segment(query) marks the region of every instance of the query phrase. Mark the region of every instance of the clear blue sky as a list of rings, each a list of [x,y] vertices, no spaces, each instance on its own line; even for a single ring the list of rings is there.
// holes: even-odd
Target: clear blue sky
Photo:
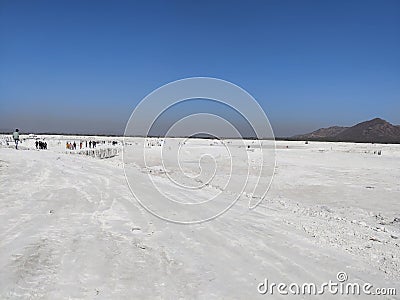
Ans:
[[[252,94],[265,110],[278,136],[287,136],[331,125],[350,125],[378,116],[396,124],[400,124],[400,1],[196,1],[142,1],[6,1],[0,0],[0,129],[19,127],[22,131],[113,132],[122,131],[133,107],[146,95],[163,84],[186,77],[199,76],[217,77],[237,84]]]

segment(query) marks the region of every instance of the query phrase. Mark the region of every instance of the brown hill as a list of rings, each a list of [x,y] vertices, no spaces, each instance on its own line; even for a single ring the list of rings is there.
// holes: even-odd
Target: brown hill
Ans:
[[[374,119],[357,124],[351,127],[341,127],[337,126],[319,129],[308,134],[294,136],[292,139],[299,140],[337,141],[350,142],[386,143],[400,143],[400,126],[396,126],[380,118],[376,118]]]
[[[332,126],[334,127],[322,128],[310,133],[302,135],[297,135],[292,138],[294,138],[300,140],[309,140],[322,139],[335,136],[340,133],[347,129],[349,127]]]

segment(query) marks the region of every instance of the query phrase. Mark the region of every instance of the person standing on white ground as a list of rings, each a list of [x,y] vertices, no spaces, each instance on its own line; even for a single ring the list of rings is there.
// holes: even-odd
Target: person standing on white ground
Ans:
[[[19,129],[16,129],[13,133],[13,137],[15,144],[16,149],[18,149],[19,137]]]

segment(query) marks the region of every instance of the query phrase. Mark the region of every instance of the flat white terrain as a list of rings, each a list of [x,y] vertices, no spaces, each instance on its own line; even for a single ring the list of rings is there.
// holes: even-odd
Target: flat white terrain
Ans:
[[[6,145],[4,137],[0,151],[0,299],[7,299],[249,299],[259,298],[284,299],[289,297],[276,293],[272,296],[258,294],[257,286],[267,278],[271,282],[286,284],[312,282],[317,284],[336,280],[337,272],[346,272],[349,282],[370,283],[379,288],[397,287],[397,296],[377,296],[376,299],[398,299],[400,290],[400,145],[332,143],[277,142],[275,175],[269,192],[263,202],[254,210],[247,210],[247,201],[240,201],[223,215],[211,221],[193,225],[181,225],[164,221],[147,212],[134,198],[125,179],[119,144],[114,146],[107,143],[117,138],[75,137],[76,141],[94,139],[107,142],[97,146],[111,158],[99,159],[100,151],[93,153],[84,146],[82,150],[65,150],[65,143],[73,137],[42,136],[48,143],[48,150],[35,150],[34,140],[24,140],[18,151]],[[140,165],[129,170],[138,183],[134,188],[151,198],[156,196],[155,188],[141,184],[147,174]],[[213,150],[209,140],[198,140],[198,147]],[[228,199],[238,191],[226,189],[221,192]],[[164,189],[173,191],[173,182],[163,181]],[[343,298],[325,293],[320,299]],[[205,197],[214,191],[210,188],[203,191]],[[345,298],[365,299],[365,296],[346,296]],[[306,294],[295,299],[309,299]]]

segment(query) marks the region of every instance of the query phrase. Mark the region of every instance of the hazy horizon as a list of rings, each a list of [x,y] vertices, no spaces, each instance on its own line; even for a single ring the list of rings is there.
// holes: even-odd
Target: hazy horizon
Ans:
[[[26,129],[17,126],[12,128],[0,128],[0,133],[5,134],[11,134],[17,127],[22,134],[49,134],[84,135],[99,135],[104,136],[108,135],[113,136],[123,136],[124,134],[125,124],[123,124],[122,130],[110,131],[95,131],[97,130],[89,131],[85,131],[81,129],[83,128],[78,128],[74,131],[63,131],[63,129],[57,129],[45,131],[46,130],[36,130]],[[314,128],[308,131],[300,132],[295,134],[284,136],[286,135],[278,135],[274,132],[276,138],[289,138],[294,136],[298,134],[307,134],[319,129],[324,128],[335,126],[345,127],[349,127],[353,126],[357,124],[369,120],[360,120],[359,122],[352,124],[334,124],[322,127]],[[157,132],[151,131],[148,136],[164,136],[164,131]],[[252,137],[252,135],[244,134],[243,137],[248,138]],[[391,120],[385,120],[396,126],[400,126],[400,124],[396,124],[389,121]],[[178,135],[175,137],[184,137],[187,135],[183,134],[182,135]],[[229,138],[229,136],[223,136],[222,134],[221,138]],[[146,136],[144,134],[137,136]]]

